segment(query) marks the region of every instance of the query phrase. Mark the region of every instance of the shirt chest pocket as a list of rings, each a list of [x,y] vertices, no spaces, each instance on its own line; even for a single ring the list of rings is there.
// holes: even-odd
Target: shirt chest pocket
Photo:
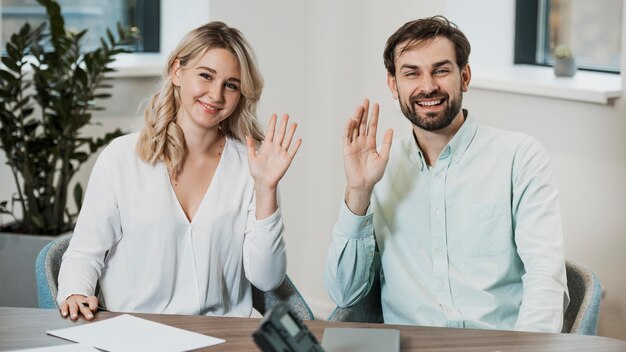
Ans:
[[[506,203],[486,203],[482,204],[474,204],[464,208],[458,228],[459,234],[463,239],[463,249],[466,255],[473,257],[481,257],[501,255],[510,251],[513,246],[513,241],[510,211]]]

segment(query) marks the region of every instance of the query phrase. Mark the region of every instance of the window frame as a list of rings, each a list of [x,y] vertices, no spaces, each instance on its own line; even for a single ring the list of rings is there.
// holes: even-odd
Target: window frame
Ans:
[[[550,0],[516,0],[515,9],[515,30],[514,53],[514,64],[525,64],[548,67],[554,66],[546,61],[545,53],[549,52],[549,44],[546,38],[545,32],[549,26],[548,22],[549,16]],[[621,66],[615,69],[607,68],[601,68],[579,65],[578,69],[586,71],[619,74],[622,69]],[[542,52],[537,48],[543,48]],[[622,26],[626,25],[622,22]]]
[[[134,19],[139,32],[143,39],[140,43],[142,51],[138,51],[135,53],[160,53],[161,45],[160,31],[161,25],[161,6],[160,1],[148,0],[136,0],[137,8]],[[147,32],[151,35],[146,36]]]
[[[142,36],[142,40],[129,47],[134,54],[151,53],[159,53],[161,48],[160,28],[161,26],[161,2],[152,0],[134,0],[135,5],[130,17],[139,31],[140,35]],[[45,9],[42,7],[37,9],[36,13],[39,14],[41,12],[45,18]],[[101,33],[100,37],[105,37],[106,33]],[[116,28],[109,28],[114,32]],[[2,9],[0,9],[1,16]],[[2,52],[4,52],[2,47]]]

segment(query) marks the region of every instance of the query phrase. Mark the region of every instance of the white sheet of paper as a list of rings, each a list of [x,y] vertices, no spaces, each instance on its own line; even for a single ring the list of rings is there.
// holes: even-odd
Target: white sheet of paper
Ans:
[[[69,328],[47,331],[48,334],[108,351],[186,351],[224,343],[224,340],[177,328],[125,314],[113,318]]]
[[[71,344],[59,345],[43,347],[26,349],[14,350],[10,352],[72,352],[98,352],[98,350],[94,348],[85,345],[74,343]]]

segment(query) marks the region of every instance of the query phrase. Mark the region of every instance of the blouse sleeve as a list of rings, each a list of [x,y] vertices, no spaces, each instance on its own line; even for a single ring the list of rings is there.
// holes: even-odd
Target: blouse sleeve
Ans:
[[[108,252],[121,237],[121,228],[115,188],[107,163],[107,157],[112,150],[108,147],[99,156],[91,173],[84,201],[77,220],[73,235],[68,248],[63,257],[58,280],[59,284],[57,300],[59,304],[72,294],[79,294],[87,296],[94,295],[96,284],[104,266],[104,261]]]
[[[255,214],[255,198],[253,195],[248,211],[246,228],[244,236],[243,249],[243,261],[246,278],[256,287],[263,291],[269,291],[278,287],[282,282],[286,273],[286,264],[287,266],[285,244],[283,238],[284,227],[280,207],[271,215],[265,219],[257,220]]]

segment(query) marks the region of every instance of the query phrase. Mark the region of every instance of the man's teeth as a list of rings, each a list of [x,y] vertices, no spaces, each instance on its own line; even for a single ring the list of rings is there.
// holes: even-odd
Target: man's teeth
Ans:
[[[418,102],[418,105],[423,106],[433,106],[441,104],[444,101],[442,100],[430,100],[432,101],[428,101]]]

